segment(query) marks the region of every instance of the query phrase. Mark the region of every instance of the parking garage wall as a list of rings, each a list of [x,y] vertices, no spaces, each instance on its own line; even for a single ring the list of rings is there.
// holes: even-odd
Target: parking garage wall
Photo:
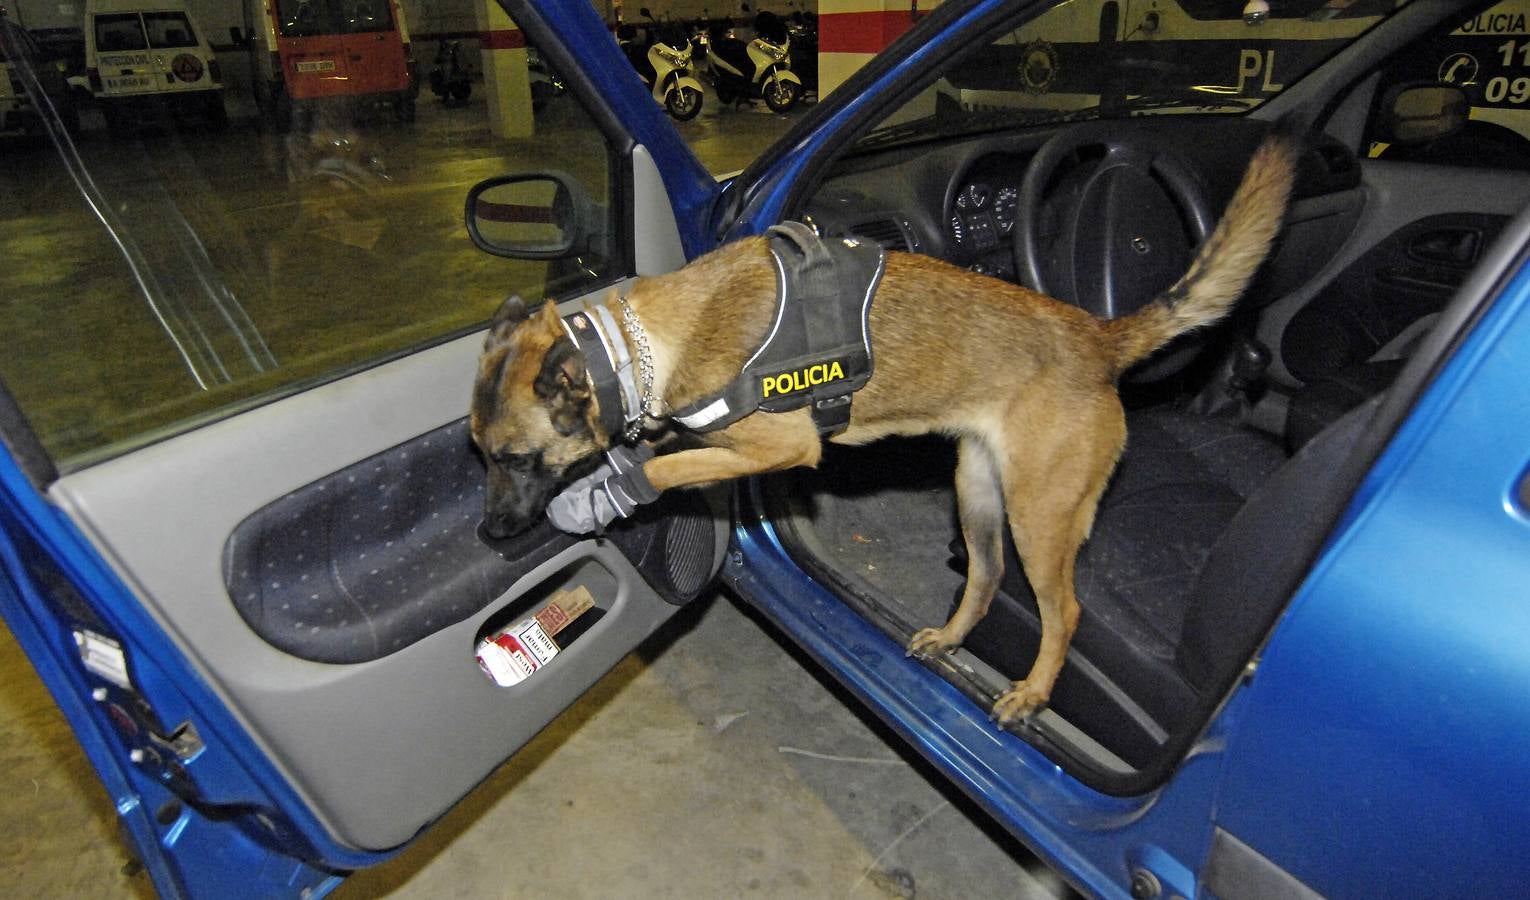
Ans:
[[[475,19],[474,0],[401,0],[406,24],[411,34],[413,55],[423,76],[431,68],[440,40],[461,40],[466,59],[479,69],[480,32]],[[197,23],[203,28],[217,53],[228,89],[230,112],[238,116],[254,105],[250,91],[250,62],[246,51],[231,44],[229,28],[247,26],[244,4],[239,0],[183,0]],[[624,21],[642,22],[637,10],[646,6],[655,17],[665,20],[729,17],[742,24],[756,12],[766,10],[784,15],[800,10],[817,13],[820,0],[770,0],[749,3],[751,13],[744,13],[742,2],[727,3],[716,0],[628,0],[623,4],[608,0],[590,0],[609,21],[619,13]],[[20,23],[30,30],[80,29],[83,23],[85,0],[11,0],[6,4]],[[908,0],[903,0],[903,9],[908,9]],[[834,4],[825,0],[826,10]]]

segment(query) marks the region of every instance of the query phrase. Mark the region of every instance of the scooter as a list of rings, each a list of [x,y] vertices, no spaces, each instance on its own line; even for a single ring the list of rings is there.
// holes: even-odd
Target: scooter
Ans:
[[[785,113],[794,107],[802,95],[804,88],[799,77],[791,71],[789,36],[776,42],[769,40],[763,32],[746,44],[724,27],[714,27],[709,34],[706,49],[707,69],[720,101],[726,103],[763,99],[769,108],[776,113]]]
[[[632,37],[633,32],[629,30],[625,52],[637,71],[651,89],[654,100],[662,105],[671,117],[679,121],[688,121],[700,113],[704,99],[704,87],[696,77],[693,61],[695,46],[680,27],[664,28],[651,15],[646,7],[638,12],[650,21],[650,41],[646,46]]]

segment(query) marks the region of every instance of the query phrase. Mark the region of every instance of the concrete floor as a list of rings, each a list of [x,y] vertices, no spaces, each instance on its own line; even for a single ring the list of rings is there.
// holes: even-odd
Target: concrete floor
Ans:
[[[1071,894],[1062,882],[876,722],[727,596],[699,602],[633,654],[422,837],[389,863],[351,877],[336,897],[710,897],[733,896],[870,898],[1063,897]],[[8,813],[0,823],[0,890],[11,897],[152,897],[147,877],[136,873],[117,836],[110,804],[50,699],[6,631],[0,641],[0,782]]]

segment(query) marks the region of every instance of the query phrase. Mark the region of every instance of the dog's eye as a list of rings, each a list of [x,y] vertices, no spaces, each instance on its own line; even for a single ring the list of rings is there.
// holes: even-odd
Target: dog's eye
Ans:
[[[495,462],[506,470],[520,474],[527,474],[540,466],[541,460],[541,452],[536,452],[520,454],[508,452],[503,452],[495,455]]]

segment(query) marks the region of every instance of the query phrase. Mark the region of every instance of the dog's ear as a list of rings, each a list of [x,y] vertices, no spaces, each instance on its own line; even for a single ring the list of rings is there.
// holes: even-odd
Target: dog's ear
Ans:
[[[534,393],[546,404],[552,426],[563,436],[573,436],[590,430],[591,393],[585,371],[586,364],[583,355],[566,336],[560,336],[544,357],[542,367],[533,384]]]
[[[555,302],[551,300],[547,300],[540,311],[541,326],[548,332],[555,335],[561,335],[565,334],[561,315]]]
[[[518,295],[512,295],[498,309],[490,322],[489,337],[489,342],[504,340],[517,325],[529,318],[531,310],[525,300]]]

